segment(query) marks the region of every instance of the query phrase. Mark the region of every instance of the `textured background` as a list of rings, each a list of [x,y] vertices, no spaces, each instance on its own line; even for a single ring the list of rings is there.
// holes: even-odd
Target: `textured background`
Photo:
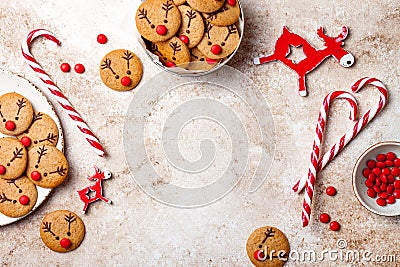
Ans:
[[[362,207],[354,197],[351,185],[351,172],[357,157],[367,148],[376,142],[399,139],[399,89],[400,1],[360,1],[262,1],[250,0],[242,1],[246,19],[246,30],[243,43],[234,59],[229,64],[250,77],[261,89],[270,106],[276,129],[276,154],[268,179],[256,193],[250,195],[245,184],[239,183],[230,194],[216,203],[202,208],[185,210],[166,206],[155,201],[139,189],[129,172],[123,156],[122,133],[124,118],[128,105],[135,92],[120,93],[108,89],[101,83],[98,73],[99,60],[109,51],[118,48],[130,49],[139,55],[144,65],[143,83],[158,71],[142,50],[133,33],[133,1],[116,0],[104,1],[47,1],[41,0],[21,1],[1,0],[0,5],[0,67],[19,74],[43,88],[38,79],[25,63],[20,52],[20,43],[29,31],[36,28],[46,28],[55,33],[62,41],[62,48],[41,40],[34,43],[32,51],[98,136],[110,155],[103,159],[94,155],[80,134],[61,110],[55,105],[64,128],[67,155],[71,168],[70,176],[35,213],[20,222],[0,228],[0,260],[3,266],[35,264],[45,266],[67,265],[92,266],[124,265],[147,266],[250,266],[244,247],[248,236],[255,228],[266,225],[274,225],[286,233],[292,249],[322,251],[326,249],[336,249],[336,241],[341,238],[348,242],[348,249],[369,250],[375,254],[399,254],[397,245],[399,217],[387,218],[374,215]],[[355,81],[363,76],[374,76],[384,81],[390,91],[390,103],[377,119],[332,162],[319,176],[315,197],[314,215],[326,210],[343,225],[340,232],[332,232],[314,216],[310,226],[303,230],[300,225],[301,197],[291,193],[290,186],[306,170],[318,111],[322,99],[328,92],[339,89],[348,90]],[[322,44],[316,34],[317,26],[324,25],[328,34],[337,34],[343,24],[352,29],[344,47],[356,57],[356,64],[350,69],[341,68],[331,57],[308,77],[309,97],[301,98],[297,95],[296,75],[279,62],[253,67],[252,58],[260,54],[272,52],[275,41],[280,34],[284,24],[319,48]],[[112,207],[102,203],[94,204],[87,215],[82,216],[87,228],[86,238],[79,249],[67,254],[52,253],[40,240],[39,229],[41,220],[47,212],[58,209],[69,209],[78,213],[83,207],[75,191],[87,185],[86,176],[92,174],[94,164],[114,172],[114,178],[105,182],[105,195],[113,201]],[[326,142],[331,145],[349,126],[347,106],[341,102],[334,104]],[[87,70],[83,75],[61,73],[59,69],[60,62],[83,63]],[[363,112],[377,100],[377,90],[367,89],[357,96]],[[327,184],[339,189],[338,195],[331,198],[322,193]],[[314,266],[348,266],[346,262],[327,260]],[[95,41],[98,33],[108,34],[109,42],[102,46]],[[286,266],[295,266],[300,263],[291,262]]]

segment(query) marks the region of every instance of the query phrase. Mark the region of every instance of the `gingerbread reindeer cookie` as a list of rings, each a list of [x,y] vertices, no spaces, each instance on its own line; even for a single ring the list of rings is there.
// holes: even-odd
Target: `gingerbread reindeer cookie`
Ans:
[[[29,178],[38,186],[46,188],[53,188],[59,185],[66,179],[68,172],[68,164],[67,160],[62,152],[53,146],[47,145],[38,145],[31,148],[28,153],[28,162],[26,172]]]
[[[5,138],[0,138],[0,179],[15,179],[21,176],[24,172],[27,165],[27,152],[25,148],[18,140],[14,138],[7,137]]]
[[[71,251],[75,249],[80,245],[84,238],[85,234],[85,227],[83,221],[74,213],[70,211],[66,210],[58,210],[47,214],[43,219],[40,228],[40,235],[42,240],[47,247],[54,251],[59,252],[67,252]]]
[[[184,68],[189,64],[191,58],[190,56],[190,52],[187,46],[177,37],[174,37],[169,40],[164,42],[154,43],[151,46],[151,51],[158,56],[161,62],[168,67],[172,67],[176,66]]]
[[[13,180],[8,180],[0,179],[0,212],[9,217],[15,218],[23,216],[27,214],[32,210],[36,203],[38,195],[36,187],[25,175],[21,177]]]
[[[190,48],[196,47],[202,39],[204,34],[204,24],[202,16],[199,13],[188,6],[182,4],[179,8],[182,18],[182,23],[177,35],[179,36],[181,40],[185,42],[186,45]]]
[[[59,138],[59,133],[57,125],[52,118],[48,115],[44,113],[40,112],[34,113],[32,124],[26,131],[19,135],[17,137],[26,148],[28,149],[33,146],[46,144],[47,145],[56,146]]]
[[[144,38],[152,42],[160,42],[168,40],[176,34],[180,27],[181,23],[181,14],[177,7],[172,0],[149,0],[142,3],[139,7],[136,14],[136,25],[139,32]]]
[[[200,12],[208,13],[215,12],[221,8],[224,5],[225,1],[226,0],[187,0],[187,2],[191,7]]]
[[[209,13],[204,13],[203,15],[205,19],[209,22],[214,25],[221,26],[226,26],[231,25],[235,23],[239,20],[240,14],[240,10],[239,3],[235,0],[228,0],[230,1],[226,1],[222,8],[215,12]]]
[[[23,96],[19,94],[15,93],[8,93],[0,96],[0,117],[1,121],[0,126],[0,132],[7,135],[15,136],[25,131],[30,125],[32,121],[33,117],[33,108],[30,102]]]

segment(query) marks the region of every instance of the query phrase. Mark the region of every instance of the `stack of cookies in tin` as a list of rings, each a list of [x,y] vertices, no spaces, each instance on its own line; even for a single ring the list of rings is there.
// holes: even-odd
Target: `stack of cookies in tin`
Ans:
[[[68,171],[68,162],[64,155],[60,150],[56,148],[59,138],[59,133],[58,126],[50,116],[41,112],[35,112],[30,101],[23,96],[19,94],[12,92],[0,96],[0,132],[6,137],[0,138],[0,212],[6,216],[14,218],[22,217],[27,214],[34,208],[38,198],[38,193],[37,186],[44,188],[53,188],[61,184],[66,178]]]
[[[211,69],[223,59],[232,54],[237,48],[240,42],[240,34],[237,23],[240,17],[240,8],[238,0],[147,0],[140,5],[136,13],[136,22],[137,28],[142,37],[145,41],[148,48],[151,52],[158,56],[163,65],[167,67],[179,67],[192,70],[207,70]]]

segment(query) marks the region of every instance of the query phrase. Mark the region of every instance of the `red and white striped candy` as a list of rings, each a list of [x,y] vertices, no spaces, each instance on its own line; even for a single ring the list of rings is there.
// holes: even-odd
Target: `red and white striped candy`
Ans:
[[[69,101],[62,92],[47,74],[43,68],[39,64],[35,59],[30,52],[30,47],[33,40],[38,37],[44,37],[54,42],[58,45],[62,43],[50,32],[46,30],[42,29],[37,29],[30,32],[25,39],[21,45],[22,53],[28,64],[32,68],[47,87],[48,89],[56,99],[61,106],[67,113],[79,129],[84,135],[86,139],[95,151],[99,156],[103,156],[105,153],[103,148],[99,141],[75,109],[74,109]]]
[[[329,111],[329,107],[333,100],[340,98],[347,100],[351,106],[350,120],[356,120],[357,112],[357,104],[355,98],[350,94],[344,91],[336,91],[327,95],[324,100],[321,107],[318,119],[313,145],[313,149],[311,155],[311,161],[309,166],[308,177],[306,184],[306,190],[304,199],[303,203],[302,216],[303,227],[308,225],[311,213],[311,207],[318,165],[321,145]]]
[[[357,92],[365,86],[368,85],[373,85],[378,89],[380,94],[379,98],[379,102],[364,114],[356,123],[353,128],[340,138],[339,141],[332,145],[328,152],[324,154],[318,165],[317,172],[323,169],[329,162],[333,160],[336,155],[342,151],[344,147],[362,131],[367,124],[371,122],[376,115],[384,108],[388,99],[388,92],[386,88],[380,80],[373,78],[366,77],[361,79],[355,83],[352,87],[352,92]],[[299,180],[297,181],[293,187],[293,191],[298,193],[302,191],[306,185],[306,181],[308,176],[304,176]]]

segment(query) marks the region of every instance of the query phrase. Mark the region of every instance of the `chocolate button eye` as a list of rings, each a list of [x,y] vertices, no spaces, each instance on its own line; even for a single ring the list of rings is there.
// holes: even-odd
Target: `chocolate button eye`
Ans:
[[[168,20],[164,20],[164,23],[168,23]]]
[[[130,69],[129,71],[128,69],[127,74],[130,75],[131,73]]]
[[[115,75],[115,79],[119,79],[119,75]]]
[[[153,30],[155,27],[155,25],[152,24],[151,27]]]
[[[15,117],[15,120],[18,120],[19,118],[20,117]]]
[[[6,122],[6,119],[3,119],[3,122]]]
[[[208,42],[208,45],[212,45],[212,42]]]

